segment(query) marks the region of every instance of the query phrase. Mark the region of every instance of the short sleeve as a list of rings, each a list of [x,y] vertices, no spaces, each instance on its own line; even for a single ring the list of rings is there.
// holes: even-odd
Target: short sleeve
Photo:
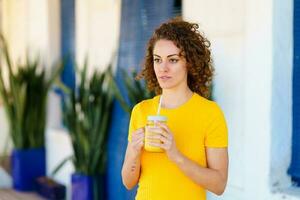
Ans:
[[[129,128],[128,133],[128,140],[130,143],[131,139],[131,136],[132,132],[136,130],[137,128],[138,112],[139,108],[139,104],[137,104],[137,106],[136,104],[132,110],[130,118]]]
[[[205,139],[205,146],[208,147],[227,147],[228,145],[228,131],[225,118],[223,113],[219,106],[215,103],[216,107],[215,105],[214,111],[212,119],[208,124],[208,126],[206,130]]]

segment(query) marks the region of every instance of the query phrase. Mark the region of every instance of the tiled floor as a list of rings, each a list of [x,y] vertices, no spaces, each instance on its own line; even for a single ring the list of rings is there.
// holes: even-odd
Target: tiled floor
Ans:
[[[38,194],[25,192],[19,192],[9,189],[0,189],[0,200],[44,200],[44,198],[40,197]]]

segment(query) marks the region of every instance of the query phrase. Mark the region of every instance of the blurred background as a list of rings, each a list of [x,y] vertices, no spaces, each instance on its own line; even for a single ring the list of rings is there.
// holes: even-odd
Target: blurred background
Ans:
[[[38,55],[48,70],[61,58],[66,58],[65,67],[59,76],[65,85],[74,88],[77,82],[76,69],[83,70],[85,61],[88,60],[87,74],[91,77],[96,70],[104,71],[110,65],[121,94],[128,103],[130,98],[123,83],[122,68],[126,71],[140,70],[146,43],[155,28],[161,23],[175,16],[182,16],[184,20],[199,23],[200,29],[210,41],[216,75],[213,81],[213,97],[223,110],[229,127],[229,149],[230,161],[228,185],[223,196],[218,197],[208,192],[208,199],[241,200],[300,200],[300,53],[300,0],[136,0],[0,0],[0,31],[6,40],[11,59],[14,63],[23,62],[28,57],[33,58]],[[74,155],[69,128],[63,124],[64,109],[61,91],[52,87],[49,91],[46,112],[45,133],[46,165],[46,175],[67,187],[67,199],[72,199],[71,176],[76,170],[72,161],[67,161],[56,174],[51,173],[65,158]],[[127,142],[127,134],[129,115],[118,101],[114,100],[110,112],[107,140],[105,140],[106,158],[107,162],[104,175],[105,199],[113,200],[134,199],[135,191],[127,191],[121,180],[121,169]],[[10,134],[9,121],[5,113],[5,102],[0,99],[0,154],[3,159],[9,157],[14,147]],[[3,161],[0,170],[0,194],[12,196],[13,180],[7,169],[8,164]],[[4,79],[8,79],[7,70],[3,69]],[[1,67],[4,67],[4,57],[0,57]],[[40,123],[38,119],[29,123]]]

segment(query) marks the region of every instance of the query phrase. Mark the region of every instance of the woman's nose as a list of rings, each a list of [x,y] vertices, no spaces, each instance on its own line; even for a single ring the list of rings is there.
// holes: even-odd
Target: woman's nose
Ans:
[[[161,62],[159,69],[159,70],[164,72],[168,71],[168,66],[167,62],[163,62],[165,61]]]

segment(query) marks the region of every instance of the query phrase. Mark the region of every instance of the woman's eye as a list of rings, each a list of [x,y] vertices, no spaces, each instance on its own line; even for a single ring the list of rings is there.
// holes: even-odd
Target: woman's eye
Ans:
[[[170,62],[173,63],[177,63],[178,61],[178,59],[170,59]]]
[[[156,58],[154,58],[154,62],[157,63],[161,62],[160,61],[160,59]]]

